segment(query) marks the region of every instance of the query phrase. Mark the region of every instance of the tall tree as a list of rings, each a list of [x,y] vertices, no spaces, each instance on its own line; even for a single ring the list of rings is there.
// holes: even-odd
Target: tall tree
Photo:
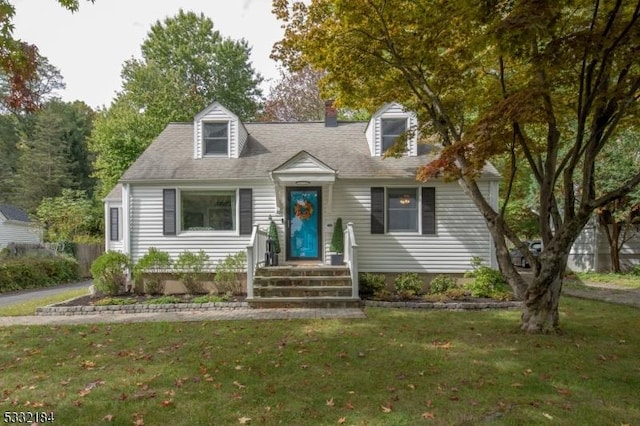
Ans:
[[[122,72],[123,88],[107,111],[98,117],[91,141],[92,149],[97,153],[96,174],[101,181],[103,193],[109,191],[126,169],[164,128],[170,121],[191,121],[197,113],[213,101],[218,101],[245,120],[253,117],[256,113],[261,92],[258,86],[262,80],[252,67],[249,58],[251,50],[245,40],[236,41],[223,37],[214,29],[213,22],[203,15],[180,10],[177,15],[154,23],[142,45],[142,58],[125,61]]]
[[[38,107],[38,93],[34,91],[33,81],[37,79],[37,71],[42,58],[38,54],[37,47],[24,41],[14,38],[13,33],[14,28],[12,21],[15,14],[15,7],[7,0],[0,0],[0,71],[4,74],[8,89],[2,94],[3,98],[2,103],[13,110],[35,111]],[[79,9],[79,0],[56,0],[61,6],[73,12]],[[95,0],[87,0],[92,2]]]
[[[438,159],[423,166],[416,177],[423,181],[440,174],[459,182],[479,209],[494,240],[499,267],[517,295],[524,299],[521,328],[528,332],[540,332],[559,326],[558,303],[570,247],[596,209],[628,194],[640,181],[638,169],[622,184],[604,194],[596,195],[594,167],[604,147],[622,130],[637,121],[640,90],[640,68],[638,64],[640,1],[560,0],[511,0],[507,2],[382,0],[313,0],[309,6],[299,1],[274,0],[274,11],[285,24],[285,38],[276,47],[275,56],[294,69],[309,64],[328,71],[327,79],[339,92],[343,103],[371,108],[395,99],[419,114],[422,135],[438,135],[443,149]],[[538,188],[537,208],[544,249],[538,258],[531,255],[505,218],[505,206],[495,211],[480,190],[476,179],[487,160],[508,153],[516,166],[522,157]],[[532,282],[524,281],[510,261],[506,239],[520,248],[533,268]]]
[[[19,190],[14,197],[15,203],[33,213],[44,197],[57,197],[64,188],[75,189],[89,192],[93,190],[94,183],[91,177],[91,158],[87,148],[87,140],[91,131],[93,112],[87,105],[81,102],[69,103],[56,100],[50,102],[34,115],[32,131],[28,132],[29,136],[24,135],[20,144],[17,166],[17,186]]]
[[[280,80],[271,88],[265,100],[262,114],[259,120],[266,121],[311,121],[324,119],[325,104],[321,97],[319,83],[324,73],[306,67],[298,71],[291,72],[281,71]]]
[[[11,102],[11,85],[10,76],[5,73],[0,72],[0,110],[8,111],[19,117],[23,117],[29,113],[36,111],[43,106],[48,101],[56,97],[59,90],[63,90],[66,86],[62,76],[58,68],[51,64],[47,58],[36,54],[37,64],[34,75],[30,80],[25,82],[25,89],[29,92],[30,96],[29,107],[25,109],[24,105],[16,105]]]
[[[625,196],[616,199],[596,210],[600,227],[604,232],[608,242],[611,262],[611,271],[616,272],[621,272],[620,252],[625,244],[637,235],[636,228],[636,223],[640,217],[640,186],[636,188]],[[603,149],[602,157],[596,164],[595,170],[596,178],[596,194],[601,195],[614,190],[640,170],[640,135],[636,132],[625,132],[613,140]]]
[[[16,169],[18,154],[18,144],[19,138],[17,128],[16,118],[8,114],[4,114],[0,116],[0,204],[4,204],[13,202],[11,198],[15,190],[16,176]]]

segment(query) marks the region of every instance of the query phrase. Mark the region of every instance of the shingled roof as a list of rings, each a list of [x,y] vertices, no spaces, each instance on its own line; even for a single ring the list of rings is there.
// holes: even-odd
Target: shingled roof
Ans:
[[[0,204],[0,212],[7,220],[11,220],[23,222],[29,222],[31,221],[27,213],[21,209],[17,207],[10,205]]]
[[[245,123],[249,137],[240,158],[216,158],[194,159],[193,123],[171,123],[122,176],[121,181],[210,180],[268,178],[269,173],[298,153],[304,150],[338,172],[338,178],[414,178],[418,167],[433,160],[432,147],[420,145],[421,154],[416,157],[389,158],[371,157],[365,134],[367,122],[340,122],[337,127],[325,127],[324,122],[306,122],[302,123]],[[494,167],[488,165],[482,174],[490,178],[499,176]]]

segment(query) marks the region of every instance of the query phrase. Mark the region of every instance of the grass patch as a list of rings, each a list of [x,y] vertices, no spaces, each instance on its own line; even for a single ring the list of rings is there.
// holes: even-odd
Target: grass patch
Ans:
[[[577,278],[570,279],[570,281],[579,285],[583,282],[606,284],[610,284],[616,286],[633,289],[640,289],[640,276],[628,274],[602,273],[588,272],[578,272],[574,274]]]
[[[290,424],[409,425],[431,420],[436,424],[639,424],[640,420],[637,391],[640,387],[640,364],[636,361],[640,348],[640,310],[592,301],[563,298],[561,305],[564,335],[528,336],[517,331],[520,311],[470,312],[445,312],[381,309],[367,309],[367,320],[240,321],[9,327],[0,328],[1,377],[0,400],[13,411],[54,411],[57,424],[84,425],[110,418],[115,424],[165,424],[169,418],[174,425],[254,423],[258,424]]]
[[[87,295],[87,289],[77,289],[66,291],[56,295],[37,298],[21,303],[17,303],[4,307],[0,307],[0,316],[22,316],[35,315],[36,309],[39,307],[61,302],[74,298]]]

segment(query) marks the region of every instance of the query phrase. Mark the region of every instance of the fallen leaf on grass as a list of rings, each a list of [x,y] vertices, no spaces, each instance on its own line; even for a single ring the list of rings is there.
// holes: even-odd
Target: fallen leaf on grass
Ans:
[[[354,408],[353,403],[352,405],[351,401],[349,401],[345,404],[345,408],[349,410],[353,410]]]
[[[110,414],[106,415],[105,415],[102,420],[106,422],[112,422],[114,418],[114,415]]]
[[[543,412],[542,415],[550,420],[553,420],[553,416],[552,416],[547,413]]]
[[[240,424],[248,424],[251,420],[251,418],[244,416],[240,418],[238,418],[239,425]]]
[[[169,400],[163,400],[160,404],[161,407],[167,407],[173,405],[173,400],[171,399],[167,399]]]
[[[334,405],[334,399],[332,398],[329,400],[327,400],[325,405],[328,406],[333,407]]]
[[[340,424],[344,424],[346,421],[346,417],[342,417],[338,419],[337,423]]]
[[[93,370],[95,367],[95,362],[88,360],[86,360],[81,363],[81,367],[87,370]]]
[[[383,413],[390,413],[392,411],[392,407],[390,404],[387,406],[381,405],[381,410],[382,408]]]
[[[235,381],[232,383],[240,389],[242,389],[246,387],[247,386],[243,385],[237,381]]]
[[[434,413],[432,412],[425,412],[422,414],[422,418],[425,419],[434,419],[435,417]]]
[[[452,346],[451,342],[449,341],[444,342],[438,341],[437,340],[432,342],[435,348],[445,349],[447,350],[451,348]]]

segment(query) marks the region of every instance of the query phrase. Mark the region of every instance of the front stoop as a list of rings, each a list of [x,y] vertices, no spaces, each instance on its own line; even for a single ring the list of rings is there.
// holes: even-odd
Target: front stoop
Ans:
[[[257,268],[254,278],[254,298],[246,300],[251,308],[349,308],[362,306],[362,300],[351,298],[352,288],[349,268],[345,266],[332,266],[326,265],[308,266],[291,266],[263,267]]]

